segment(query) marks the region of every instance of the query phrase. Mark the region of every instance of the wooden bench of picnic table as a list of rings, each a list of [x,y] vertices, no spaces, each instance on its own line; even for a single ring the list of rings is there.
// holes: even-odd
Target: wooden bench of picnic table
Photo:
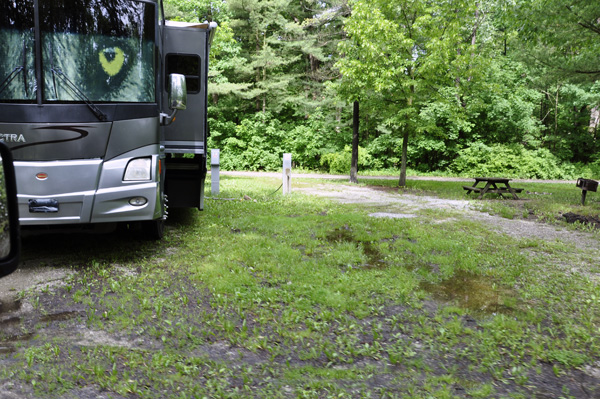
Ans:
[[[479,193],[478,199],[482,199],[485,194],[492,193],[498,194],[502,199],[504,194],[511,194],[514,199],[519,199],[516,193],[521,193],[523,190],[523,188],[512,188],[509,183],[510,179],[493,177],[491,178],[481,177],[477,177],[473,186],[463,186],[463,189],[467,191],[467,195],[473,192]],[[482,187],[476,187],[481,182],[485,182],[485,185]],[[500,187],[497,185],[501,185]]]

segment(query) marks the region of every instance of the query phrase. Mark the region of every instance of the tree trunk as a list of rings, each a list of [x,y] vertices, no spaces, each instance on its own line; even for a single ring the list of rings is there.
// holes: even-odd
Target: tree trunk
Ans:
[[[402,146],[401,162],[401,166],[399,182],[399,186],[402,187],[406,186],[406,176],[407,156],[407,152],[409,133],[408,129],[405,128],[404,131]]]
[[[403,127],[403,140],[402,144],[401,165],[400,175],[399,182],[399,186],[402,187],[406,186],[406,177],[407,155],[407,151],[409,135],[411,123],[410,119],[407,114],[407,119],[406,126]],[[407,100],[407,106],[412,109],[414,97],[413,96],[416,90],[414,83],[415,79],[412,68],[409,67],[408,70],[410,76],[413,83],[410,87],[411,95]]]
[[[359,102],[354,100],[353,109],[353,127],[352,150],[351,162],[350,177],[350,183],[358,183],[358,179],[357,175],[358,169],[358,157],[359,135]]]

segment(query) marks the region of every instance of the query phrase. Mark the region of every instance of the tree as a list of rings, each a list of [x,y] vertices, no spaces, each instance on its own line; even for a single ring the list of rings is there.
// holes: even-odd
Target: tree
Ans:
[[[345,30],[349,39],[340,43],[340,51],[345,55],[337,63],[344,80],[348,81],[346,93],[351,101],[364,96],[376,97],[380,103],[385,124],[402,136],[400,186],[405,186],[408,142],[409,138],[423,132],[420,113],[428,103],[439,96],[439,87],[454,87],[457,113],[460,108],[460,89],[469,79],[469,69],[473,67],[475,55],[471,43],[476,12],[474,3],[469,1],[383,0],[358,0],[352,4],[352,13],[345,23]]]
[[[225,8],[225,4],[223,0],[165,0],[165,14],[169,19],[180,20],[190,22],[219,21],[219,16]]]
[[[315,101],[315,91],[307,77],[318,78],[318,63],[327,61],[315,34],[320,32],[319,24],[312,14],[314,12],[309,6],[310,2],[289,2],[285,0],[231,0],[227,3],[232,14],[231,25],[239,42],[242,46],[242,55],[248,62],[252,71],[251,77],[242,71],[239,78],[252,85],[246,96],[252,98],[255,111],[266,112],[267,110],[279,113],[287,108],[298,109],[305,112],[308,103]]]
[[[514,23],[518,25],[521,32],[520,38],[526,46],[526,54],[530,59],[543,65],[553,72],[565,77],[578,80],[584,79],[594,81],[600,79],[600,65],[597,58],[600,53],[600,2],[587,0],[521,0]]]
[[[588,162],[598,147],[594,133],[589,128],[593,110],[600,105],[600,65],[597,58],[600,53],[600,3],[596,1],[582,0],[521,0],[512,21],[514,29],[519,33],[513,42],[515,49],[515,56],[523,62],[531,65],[532,74],[536,76],[535,87],[541,94],[541,100],[539,104],[539,116],[545,132],[542,144],[563,159]]]

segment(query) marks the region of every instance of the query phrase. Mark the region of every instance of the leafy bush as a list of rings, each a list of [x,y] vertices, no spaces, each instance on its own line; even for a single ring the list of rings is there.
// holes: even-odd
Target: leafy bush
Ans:
[[[586,164],[582,163],[578,163],[574,164],[575,171],[574,175],[577,177],[587,178],[591,179],[600,180],[600,159],[593,162]]]
[[[409,144],[407,152],[408,158],[408,164],[420,172],[427,172],[433,170],[442,170],[447,168],[451,160],[455,158],[457,149],[455,144],[441,139],[424,137]]]
[[[225,170],[276,170],[281,167],[281,161],[284,150],[281,146],[284,141],[285,134],[280,122],[268,113],[257,113],[251,117],[243,120],[237,125],[232,122],[227,122],[211,120],[211,135],[209,142],[209,148],[221,148],[221,167]]]
[[[370,167],[374,169],[395,168],[400,164],[400,158],[402,141],[401,138],[388,132],[380,135],[371,141],[366,148],[367,152],[371,155],[372,159]]]
[[[341,147],[337,147],[333,139],[335,134],[331,126],[327,126],[321,114],[317,112],[304,121],[300,124],[289,126],[285,146],[286,150],[292,153],[292,158],[295,166],[307,169],[319,169],[321,165],[321,157],[325,154],[337,151]]]
[[[345,146],[344,150],[338,152],[325,154],[321,158],[321,165],[327,169],[330,173],[345,174],[349,174],[351,166],[351,160],[352,150],[351,146]],[[359,169],[368,169],[372,167],[375,159],[370,155],[366,149],[359,147],[359,152],[358,163]]]
[[[281,168],[283,153],[292,153],[292,159],[295,167],[315,170],[321,167],[321,158],[323,154],[335,152],[341,147],[335,145],[339,138],[339,134],[328,126],[319,113],[298,121],[283,123],[275,116],[267,112],[254,114],[242,120],[237,124],[232,121],[213,118],[209,119],[210,135],[208,142],[208,148],[219,148],[221,152],[221,167],[225,170],[277,170]]]
[[[575,177],[576,171],[573,165],[563,163],[546,149],[529,150],[520,145],[505,145],[499,144],[488,146],[482,143],[476,143],[460,151],[458,157],[450,164],[450,169],[460,175],[477,176],[497,176],[517,178],[562,179],[570,179]]]

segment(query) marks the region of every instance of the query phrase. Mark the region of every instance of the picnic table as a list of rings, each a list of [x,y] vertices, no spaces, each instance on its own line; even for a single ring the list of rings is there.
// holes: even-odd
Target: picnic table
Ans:
[[[523,188],[512,188],[508,182],[512,179],[493,177],[475,177],[475,182],[473,186],[463,186],[463,190],[467,190],[467,194],[474,192],[479,193],[478,199],[482,199],[485,194],[490,193],[496,193],[502,198],[504,198],[503,194],[511,194],[514,199],[519,199],[516,193],[522,192]],[[481,187],[476,187],[480,182],[484,182],[486,184]]]

